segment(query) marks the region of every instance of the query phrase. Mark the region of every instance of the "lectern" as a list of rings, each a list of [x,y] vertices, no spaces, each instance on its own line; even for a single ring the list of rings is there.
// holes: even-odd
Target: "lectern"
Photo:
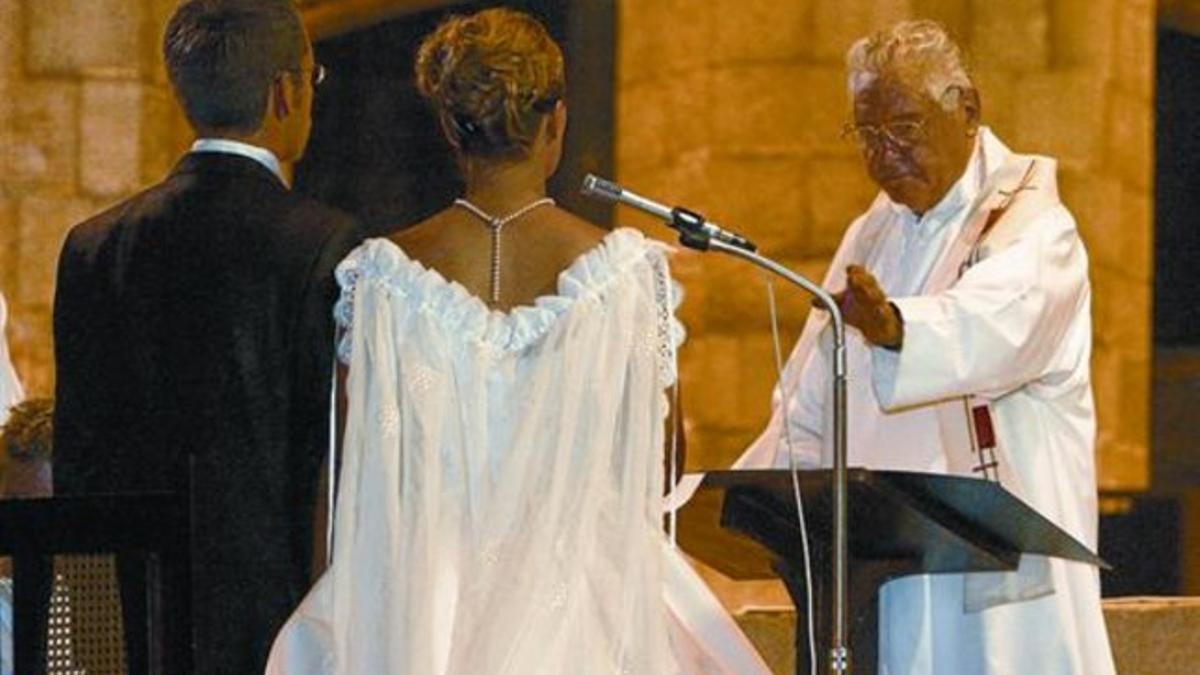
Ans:
[[[849,469],[849,617],[854,673],[877,672],[877,595],[881,584],[905,575],[1015,570],[1022,553],[1047,555],[1107,567],[1093,552],[997,484],[973,478],[919,473]],[[706,475],[692,500],[679,513],[679,543],[688,553],[736,580],[781,577],[798,609],[806,606],[801,541],[791,476],[788,470],[714,471]],[[831,470],[799,471],[813,566],[813,604],[817,628],[819,672],[829,672],[828,649],[822,649],[823,637],[829,635],[830,597],[832,474]],[[796,624],[797,673],[808,673],[807,631],[802,620]]]

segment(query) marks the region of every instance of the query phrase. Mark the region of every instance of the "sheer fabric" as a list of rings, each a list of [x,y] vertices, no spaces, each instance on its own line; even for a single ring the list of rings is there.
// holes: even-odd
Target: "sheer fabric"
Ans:
[[[665,543],[661,526],[664,423],[668,403],[663,389],[675,381],[674,351],[684,336],[667,299],[673,294],[663,246],[620,228],[559,275],[558,293],[505,313],[489,311],[480,300],[409,258],[389,240],[368,240],[338,267],[344,294],[335,312],[347,332],[338,352],[349,365],[347,423],[335,519],[333,564],[276,642],[268,672],[460,674],[499,673],[680,673],[679,649],[701,664],[689,672],[725,672],[718,653],[749,648],[739,634],[712,649],[685,626],[705,622],[673,620],[665,590],[667,576],[690,598],[699,590]],[[730,621],[701,589],[702,613],[717,612],[717,623]],[[757,664],[753,651],[731,657]]]
[[[7,305],[4,296],[0,293],[0,424],[4,423],[9,416],[10,408],[20,402],[24,397],[24,391],[22,385],[12,364],[5,336],[5,331],[8,315]]]

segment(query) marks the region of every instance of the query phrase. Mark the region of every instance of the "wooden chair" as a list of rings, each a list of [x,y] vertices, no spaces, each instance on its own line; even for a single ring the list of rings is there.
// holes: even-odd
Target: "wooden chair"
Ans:
[[[90,672],[128,672],[133,674],[192,673],[189,521],[187,501],[180,496],[156,494],[0,500],[0,555],[12,558],[14,671],[22,674],[47,675],[86,665]]]

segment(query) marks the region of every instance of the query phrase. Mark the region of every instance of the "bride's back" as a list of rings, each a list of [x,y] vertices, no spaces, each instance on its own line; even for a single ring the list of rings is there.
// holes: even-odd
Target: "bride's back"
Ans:
[[[453,149],[466,187],[464,199],[391,238],[410,257],[460,285],[495,309],[506,310],[556,292],[558,274],[601,241],[606,231],[554,206],[545,197],[545,184],[560,162],[566,123],[565,72],[561,51],[541,25],[527,15],[505,10],[491,10],[449,20],[423,41],[416,60],[416,85],[434,109],[448,143]],[[497,232],[489,225],[498,220],[504,224]]]
[[[485,301],[491,308],[506,311],[516,306],[532,304],[536,298],[557,293],[557,277],[580,256],[600,243],[607,231],[564,210],[549,206],[536,209],[505,225],[500,234],[498,302],[492,302],[493,236],[488,226],[477,216],[461,206],[453,206],[391,237],[410,258],[437,272],[447,279],[461,285],[471,294]]]

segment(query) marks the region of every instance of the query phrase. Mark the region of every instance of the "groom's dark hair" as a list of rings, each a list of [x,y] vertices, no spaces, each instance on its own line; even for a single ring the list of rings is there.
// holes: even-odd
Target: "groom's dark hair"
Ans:
[[[259,129],[267,109],[268,94],[274,79],[283,73],[298,74],[305,48],[305,36],[300,18],[291,0],[187,0],[178,7],[168,23],[163,42],[164,59],[175,92],[190,122],[196,130],[251,133]]]

